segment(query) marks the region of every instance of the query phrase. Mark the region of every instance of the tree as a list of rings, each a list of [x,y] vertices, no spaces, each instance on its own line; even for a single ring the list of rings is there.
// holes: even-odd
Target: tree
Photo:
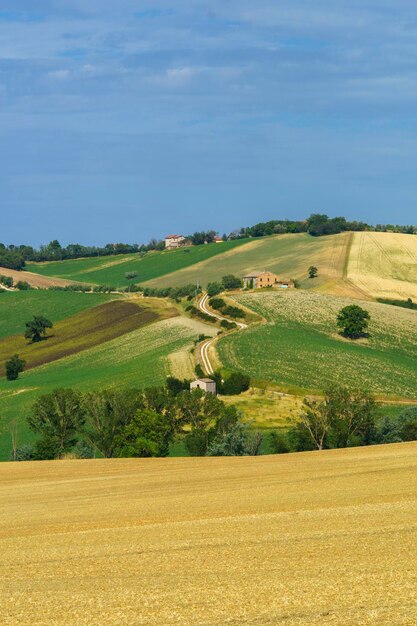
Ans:
[[[30,339],[32,343],[39,342],[45,338],[47,329],[53,327],[52,322],[45,317],[41,315],[42,316],[34,316],[33,320],[26,322],[26,330],[24,335],[26,339]]]
[[[359,390],[353,390],[343,385],[332,385],[326,390],[323,401],[304,399],[303,410],[294,428],[302,434],[306,435],[316,449],[330,448],[343,448],[350,445],[371,444],[375,436],[375,412],[376,404],[374,398],[366,392]]]
[[[250,386],[250,377],[247,375],[240,372],[232,372],[225,380],[221,387],[221,392],[225,395],[238,395],[243,392],[248,390]]]
[[[310,266],[308,270],[308,274],[310,279],[317,277],[318,273],[318,271],[317,267],[313,266]]]
[[[224,290],[231,290],[238,289],[242,287],[242,281],[240,278],[230,274],[231,275],[227,275],[223,276],[222,281],[222,285]]]
[[[7,360],[5,365],[6,369],[6,374],[7,380],[12,381],[17,380],[20,373],[24,371],[26,363],[23,359],[20,358],[18,354],[14,354],[11,358]]]
[[[118,438],[118,456],[125,457],[163,457],[168,455],[169,451],[169,445],[173,435],[173,431],[172,424],[166,416],[147,409],[139,409],[132,420],[124,427]]]
[[[370,317],[369,312],[356,305],[350,305],[343,308],[339,313],[337,319],[337,325],[341,332],[342,335],[351,339],[355,339],[364,336],[366,330],[367,330]]]
[[[87,441],[92,445],[106,458],[111,458],[116,456],[116,451],[118,438],[123,428],[134,416],[136,412],[143,404],[143,399],[141,393],[134,390],[104,390],[104,391],[88,393],[83,396],[83,405],[85,418],[85,422],[83,430]]]
[[[30,290],[31,288],[30,284],[26,281],[18,281],[15,286],[18,290],[23,291]]]
[[[84,422],[84,409],[81,394],[71,389],[62,388],[45,395],[39,397],[33,405],[32,414],[27,420],[31,430],[41,436],[36,445],[36,458],[55,458],[67,452],[76,444],[79,433]]]
[[[129,282],[129,290],[130,292],[131,283],[138,275],[136,271],[125,272],[125,277]]]
[[[207,286],[207,292],[210,298],[217,295],[223,291],[223,286],[221,283],[217,282],[209,282]]]

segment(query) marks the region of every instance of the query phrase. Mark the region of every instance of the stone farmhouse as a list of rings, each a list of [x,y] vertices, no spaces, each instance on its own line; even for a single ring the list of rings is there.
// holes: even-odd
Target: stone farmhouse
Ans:
[[[216,382],[208,378],[200,378],[190,383],[190,390],[197,389],[201,389],[207,393],[211,393],[216,395]]]
[[[282,279],[272,272],[266,270],[262,272],[254,272],[243,277],[243,282],[244,288],[251,288],[256,289],[269,287],[286,289],[289,288],[294,288],[294,283],[292,280]]]
[[[174,249],[179,247],[185,243],[185,237],[182,235],[178,235],[172,234],[174,235],[167,235],[165,238],[165,247],[167,250],[170,249]]]

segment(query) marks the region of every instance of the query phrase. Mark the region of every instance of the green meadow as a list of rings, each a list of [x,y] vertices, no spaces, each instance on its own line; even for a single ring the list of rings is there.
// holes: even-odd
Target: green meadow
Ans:
[[[15,419],[19,419],[20,445],[33,439],[25,420],[35,399],[40,395],[61,387],[70,387],[84,391],[118,386],[142,388],[162,384],[171,370],[169,356],[182,350],[189,351],[200,333],[212,333],[213,329],[205,324],[183,317],[178,316],[148,325],[71,356],[59,360],[24,372],[17,381],[10,382],[2,378],[0,382],[0,417],[1,421],[0,456],[3,460],[7,458],[10,451],[10,423]]]
[[[54,323],[96,306],[115,299],[115,295],[88,293],[65,292],[44,290],[29,290],[31,291],[0,292],[0,338],[20,333],[24,333],[26,321],[30,320],[35,315],[43,315]]]
[[[236,297],[237,301],[252,309],[265,318],[265,323],[253,326],[244,331],[227,335],[218,342],[217,347],[220,360],[225,367],[244,371],[256,380],[267,381],[298,392],[322,390],[330,381],[342,382],[365,387],[381,398],[394,399],[417,399],[417,368],[415,359],[417,350],[417,319],[416,312],[373,302],[362,303],[371,315],[368,338],[355,341],[344,339],[337,333],[336,318],[338,311],[353,301],[312,292],[294,290],[286,293],[263,293],[243,294]]]
[[[138,255],[123,255],[52,262],[37,264],[28,264],[26,270],[47,276],[54,276],[80,282],[118,286],[125,286],[130,283],[125,277],[126,272],[137,272],[138,276],[133,282],[140,284],[150,280],[182,269],[199,263],[216,256],[221,256],[226,252],[244,245],[249,240],[236,240],[222,243],[187,247],[171,251],[151,252],[142,257]]]

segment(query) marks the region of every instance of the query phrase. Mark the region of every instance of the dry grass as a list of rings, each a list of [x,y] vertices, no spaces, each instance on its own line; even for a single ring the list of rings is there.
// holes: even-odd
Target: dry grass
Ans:
[[[371,626],[415,625],[417,610],[416,573],[417,443],[260,458],[70,461],[2,465],[0,488],[0,518],[2,538],[2,625],[25,626],[157,624],[243,625],[256,624]]]
[[[282,428],[288,426],[289,421],[294,418],[300,413],[303,402],[303,396],[297,396],[277,391],[271,389],[251,388],[250,390],[237,396],[223,396],[222,399],[225,403],[235,405],[238,410],[241,411],[245,420],[254,422],[258,428]]]
[[[29,283],[32,288],[37,288],[46,289],[53,286],[66,286],[74,283],[74,281],[46,276],[41,276],[35,273],[24,271],[17,271],[6,268],[0,267],[0,275],[11,276],[16,284],[19,281],[25,281]]]
[[[355,285],[373,297],[406,299],[408,298],[417,299],[417,236],[389,233],[366,233],[355,233],[347,267],[347,277]]]
[[[274,236],[257,239],[219,255],[166,275],[151,280],[148,284],[155,286],[179,286],[199,280],[202,285],[206,285],[210,281],[220,280],[223,275],[231,273],[241,276],[251,271],[267,269],[276,272],[284,278],[294,278],[302,281],[303,286],[310,288],[326,284],[330,281],[342,281],[350,239],[350,233],[342,233],[334,236],[314,238],[304,233]],[[308,267],[313,264],[319,268],[319,277],[313,281],[307,278]]]

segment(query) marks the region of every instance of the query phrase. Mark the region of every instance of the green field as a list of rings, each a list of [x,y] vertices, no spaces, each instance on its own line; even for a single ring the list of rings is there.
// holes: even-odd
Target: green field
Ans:
[[[27,264],[26,270],[47,276],[54,276],[80,282],[118,286],[125,286],[130,283],[125,277],[125,273],[135,271],[138,275],[134,282],[140,284],[150,280],[181,269],[196,264],[244,245],[248,240],[237,240],[216,244],[212,244],[182,248],[177,250],[148,253],[142,258],[137,255],[125,255],[62,261],[37,264]]]
[[[32,291],[1,292],[0,297],[0,338],[24,332],[25,328],[25,322],[29,320],[35,315],[44,315],[54,323],[101,304],[115,299],[115,295],[88,293],[90,294],[42,290],[30,290]]]
[[[60,387],[70,387],[84,391],[115,386],[125,386],[141,388],[162,384],[171,370],[170,356],[183,350],[186,354],[191,348],[194,340],[201,333],[212,334],[214,328],[184,317],[176,317],[154,323],[79,353],[25,372],[17,381],[9,382],[4,379],[0,380],[0,413],[2,428],[0,443],[0,456],[3,460],[8,457],[10,446],[9,422],[15,418],[20,419],[21,444],[31,439],[25,420],[36,397]]]
[[[110,340],[164,317],[178,316],[177,310],[172,306],[163,310],[156,310],[150,305],[148,300],[142,299],[127,298],[111,301],[78,313],[56,323],[48,332],[44,340],[34,343],[29,341],[21,334],[0,339],[0,374],[5,375],[5,362],[12,354],[17,353],[26,361],[26,370],[51,362],[82,351]]]
[[[381,398],[405,398],[417,399],[417,369],[415,360],[417,344],[416,312],[371,302],[365,305],[371,316],[369,339],[350,341],[339,336],[336,325],[336,317],[339,309],[353,301],[316,293],[296,290],[292,292],[247,294],[237,295],[236,300],[265,317],[266,323],[253,326],[244,331],[227,335],[217,343],[220,360],[226,367],[245,371],[255,379],[268,381],[284,387],[302,390],[322,390],[329,381],[337,381],[364,386]]]

